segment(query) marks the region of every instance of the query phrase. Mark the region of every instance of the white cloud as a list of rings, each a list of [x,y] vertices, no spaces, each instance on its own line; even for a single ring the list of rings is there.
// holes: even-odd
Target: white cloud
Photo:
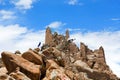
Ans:
[[[111,18],[112,21],[120,21],[120,18]]]
[[[68,28],[69,31],[79,31],[82,30],[78,28],[76,29]]]
[[[21,50],[19,51],[23,52],[27,50],[29,49],[27,48],[36,48],[38,43],[40,42],[44,43],[44,32],[46,31],[38,31],[34,32],[30,30],[29,30],[25,27],[21,27],[20,25],[16,24],[15,25],[11,25],[5,26],[0,25],[0,53],[3,51],[9,51],[13,52],[17,50]]]
[[[59,21],[54,21],[56,22],[53,22],[46,26],[47,28],[49,26],[51,28],[58,28],[63,26],[66,25],[66,24]]]
[[[14,12],[5,10],[0,10],[0,21],[6,20],[15,19],[16,17]]]
[[[68,3],[70,5],[80,5],[81,6],[85,4],[79,2],[79,0],[69,0]]]
[[[74,5],[78,4],[78,0],[69,0],[68,4],[70,5]]]
[[[71,38],[75,38],[75,40],[76,38],[75,43],[80,44],[80,42],[84,42],[90,49],[95,49],[101,47],[99,46],[103,46],[105,50],[105,54],[107,63],[115,74],[120,77],[120,59],[119,61],[120,55],[120,31],[115,31],[117,32],[95,32],[83,33],[85,34],[81,33],[75,33],[71,35]]]
[[[16,7],[16,8],[24,10],[31,9],[32,7],[33,2],[35,2],[35,0],[16,0],[18,1],[14,0],[12,2]]]

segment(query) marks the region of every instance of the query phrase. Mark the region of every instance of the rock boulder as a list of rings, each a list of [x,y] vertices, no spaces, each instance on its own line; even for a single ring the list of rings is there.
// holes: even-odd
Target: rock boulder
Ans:
[[[12,53],[8,52],[3,52],[2,55],[2,59],[8,71],[8,73],[14,72],[17,68],[18,66],[20,69],[20,71],[27,75],[27,76],[33,80],[39,80],[41,74],[40,69],[40,65],[36,65],[21,57]]]

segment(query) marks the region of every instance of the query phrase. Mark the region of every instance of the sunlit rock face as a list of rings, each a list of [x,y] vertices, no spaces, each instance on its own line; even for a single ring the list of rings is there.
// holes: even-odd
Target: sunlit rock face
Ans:
[[[31,49],[31,48],[27,51],[23,53],[19,52],[19,54],[15,52],[15,54],[10,52],[3,52],[1,53],[2,59],[0,59],[0,80],[120,80],[111,70],[107,64],[106,65],[105,55],[103,47],[101,47],[98,49],[94,50],[90,50],[87,45],[83,44],[85,43],[80,42],[80,48],[76,46],[76,45],[73,41],[75,40],[73,39],[69,39],[70,35],[68,29],[65,34],[65,35],[58,34],[57,32],[53,33],[51,31],[49,27],[46,29],[45,36],[45,44],[43,44],[41,48],[37,47],[39,48]]]

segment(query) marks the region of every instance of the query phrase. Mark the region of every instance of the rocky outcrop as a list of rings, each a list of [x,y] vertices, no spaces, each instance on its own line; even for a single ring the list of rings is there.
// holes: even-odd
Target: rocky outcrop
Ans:
[[[50,44],[52,41],[52,34],[50,29],[49,26],[46,30],[45,40],[45,44]]]
[[[40,73],[41,75],[40,70],[40,65],[36,65],[21,57],[12,53],[8,52],[3,52],[2,54],[2,58],[5,65],[8,71],[8,75],[9,74],[12,72],[17,71],[15,70],[19,67],[21,72],[25,73],[25,74],[33,80],[38,80],[40,77]]]
[[[61,67],[55,62],[52,60],[47,60],[46,71],[46,77],[42,80],[60,80],[58,79],[63,80],[70,80],[70,79],[64,72],[65,69]]]
[[[70,36],[69,35],[69,30],[66,30],[66,39],[67,41]]]
[[[24,52],[22,55],[23,58],[38,65],[42,65],[43,64],[42,57],[36,54],[31,50],[27,50],[29,51]]]
[[[27,51],[21,54],[21,52],[19,51],[14,52],[16,53],[7,52],[3,52],[2,55],[2,60],[5,66],[5,67],[0,68],[0,72],[3,71],[1,75],[0,76],[0,80],[120,80],[116,75],[112,73],[111,69],[109,67],[106,63],[104,50],[102,46],[98,49],[94,50],[94,51],[89,49],[85,44],[81,42],[80,44],[80,48],[78,48],[74,42],[73,43],[74,39],[69,39],[69,32],[67,29],[65,36],[63,35],[59,35],[56,31],[53,35],[52,33],[49,27],[46,29],[45,44],[43,44],[41,48],[30,49]]]

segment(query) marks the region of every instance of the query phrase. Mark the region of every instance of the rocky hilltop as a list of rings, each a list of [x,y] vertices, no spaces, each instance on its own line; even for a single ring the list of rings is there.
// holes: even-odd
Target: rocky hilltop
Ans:
[[[40,44],[40,42],[38,46],[38,47],[34,49],[30,49],[22,54],[20,51],[16,51],[15,53],[7,52],[3,52],[1,53],[2,59],[0,59],[0,80],[120,80],[115,74],[114,74],[106,63],[104,51],[103,47],[101,47],[98,49],[94,50],[94,51],[89,49],[84,43],[80,43],[80,48],[76,46],[76,45],[73,41],[75,40],[73,39],[69,39],[69,32],[67,29],[65,37],[64,35],[59,35],[57,32],[53,33],[51,31],[49,27],[46,30],[45,40],[45,44],[43,44],[41,48],[39,48]]]

